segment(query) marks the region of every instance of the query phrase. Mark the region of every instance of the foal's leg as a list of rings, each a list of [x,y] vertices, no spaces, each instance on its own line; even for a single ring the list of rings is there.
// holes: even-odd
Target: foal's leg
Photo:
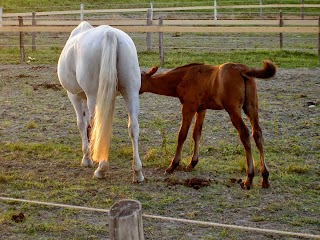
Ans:
[[[138,144],[139,132],[138,116],[139,112],[139,99],[138,90],[135,92],[130,92],[126,90],[122,90],[121,92],[124,98],[128,112],[128,129],[129,135],[131,139],[133,151],[133,159],[132,168],[134,173],[133,178],[133,182],[137,182],[139,183],[144,181],[144,177],[142,171],[142,163],[139,156]]]
[[[229,109],[227,110],[231,119],[232,123],[237,130],[239,134],[240,139],[244,147],[246,156],[246,175],[247,175],[246,179],[244,183],[244,187],[247,189],[250,189],[253,180],[254,174],[254,165],[251,151],[250,134],[248,129],[242,119],[241,114],[241,109],[239,108],[235,108],[233,109]]]
[[[164,171],[167,173],[172,173],[174,170],[179,164],[181,157],[183,145],[185,141],[188,134],[188,131],[190,127],[193,117],[196,112],[196,111],[191,109],[189,105],[184,104],[182,107],[182,121],[178,135],[178,142],[175,155],[171,162],[170,166]]]
[[[191,161],[190,162],[186,169],[186,170],[190,171],[195,167],[198,162],[199,152],[199,144],[201,136],[202,129],[205,116],[206,110],[202,110],[204,111],[197,112],[196,116],[196,120],[193,131],[194,149]]]
[[[69,92],[67,92],[69,98],[74,107],[76,113],[77,119],[77,125],[79,129],[81,135],[82,141],[82,149],[83,155],[82,162],[82,166],[88,167],[92,167],[93,163],[90,157],[90,149],[88,143],[88,131],[90,126],[89,125],[89,114],[87,106],[86,101],[85,99],[81,99],[75,95]]]
[[[260,171],[263,179],[262,180],[262,186],[263,188],[267,188],[270,186],[268,178],[269,174],[268,168],[264,159],[263,140],[262,132],[260,127],[259,125],[258,110],[257,106],[249,106],[249,105],[244,108],[245,112],[250,121],[252,128],[252,133],[254,140],[259,152],[260,160]]]

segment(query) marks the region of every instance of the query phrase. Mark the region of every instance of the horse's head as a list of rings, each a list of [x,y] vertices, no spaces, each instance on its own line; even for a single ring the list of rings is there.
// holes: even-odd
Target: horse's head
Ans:
[[[142,71],[141,72],[141,87],[139,92],[141,95],[144,91],[145,93],[147,89],[149,88],[147,87],[150,82],[150,81],[152,77],[152,75],[156,73],[158,69],[158,67],[154,66],[150,68],[148,72]]]

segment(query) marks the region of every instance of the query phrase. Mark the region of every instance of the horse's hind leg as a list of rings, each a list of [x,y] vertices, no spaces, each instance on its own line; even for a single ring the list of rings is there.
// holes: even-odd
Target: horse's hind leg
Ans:
[[[247,105],[244,109],[245,112],[250,121],[252,128],[252,133],[254,140],[259,152],[260,160],[260,170],[262,177],[262,186],[263,188],[267,188],[270,186],[268,178],[269,177],[269,173],[268,168],[264,159],[263,138],[261,129],[259,125],[258,111],[257,106],[253,106]]]
[[[133,161],[132,168],[134,172],[133,178],[133,182],[137,182],[139,183],[144,181],[144,177],[142,171],[142,163],[140,159],[138,147],[139,129],[138,119],[139,107],[139,100],[138,89],[137,91],[132,93],[128,93],[126,90],[122,90],[121,92],[124,98],[128,112],[128,130],[130,138],[131,138],[133,151]]]
[[[236,108],[236,109],[227,110],[231,119],[232,123],[237,130],[239,134],[240,139],[244,147],[246,156],[246,174],[247,176],[243,187],[246,189],[250,189],[253,180],[254,174],[254,165],[251,151],[250,134],[248,129],[242,119],[241,114],[241,109]]]
[[[69,92],[68,91],[68,96],[75,110],[77,119],[77,125],[79,129],[81,135],[82,141],[82,149],[83,155],[82,162],[82,166],[88,167],[92,167],[93,163],[90,157],[89,141],[88,138],[90,126],[89,123],[89,114],[87,106],[86,101],[85,99],[81,99],[75,95],[74,95]]]
[[[194,125],[193,133],[194,147],[192,158],[189,164],[186,169],[188,171],[192,170],[196,165],[198,163],[199,151],[199,144],[201,136],[202,128],[205,116],[206,110],[202,110],[204,111],[197,112],[196,117],[196,121]]]
[[[191,109],[189,105],[184,104],[182,107],[182,120],[180,128],[178,135],[178,141],[175,155],[171,162],[170,166],[165,170],[165,173],[169,173],[169,174],[173,172],[175,168],[179,166],[179,164],[181,157],[182,153],[183,145],[187,137],[188,133],[193,117],[196,112],[195,110]]]
[[[108,159],[100,159],[99,162],[99,164],[97,168],[94,172],[93,178],[101,179],[106,178],[106,174],[108,169]],[[95,95],[88,95],[87,101],[88,111],[88,117],[90,126],[92,126],[93,122],[94,112],[95,111],[96,97]]]

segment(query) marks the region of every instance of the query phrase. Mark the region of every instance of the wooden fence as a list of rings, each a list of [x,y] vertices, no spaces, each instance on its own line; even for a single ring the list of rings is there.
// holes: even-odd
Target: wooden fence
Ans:
[[[231,9],[269,9],[274,8],[278,9],[293,8],[301,8],[301,16],[303,16],[304,10],[306,8],[320,8],[320,4],[304,4],[304,0],[301,1],[301,4],[262,4],[262,1],[260,1],[260,4],[252,5],[246,5],[224,6],[220,6],[216,4],[216,0],[214,0],[215,4],[212,6],[200,6],[178,7],[151,8],[156,12],[181,11],[189,11],[208,10]],[[149,8],[142,8],[120,9],[102,9],[84,10],[83,3],[79,10],[62,11],[58,11],[38,12],[38,16],[66,15],[77,14],[83,14],[104,13],[126,13],[143,12],[147,12]],[[22,17],[30,16],[30,13],[3,13],[3,18],[23,16]]]
[[[193,9],[205,9],[208,7],[180,7],[176,8],[165,8],[157,9],[153,8],[131,9],[121,9],[122,12],[146,11],[147,15],[146,19],[93,19],[89,21],[92,25],[110,25],[120,29],[126,32],[143,33],[147,33],[147,37],[146,44],[149,51],[151,50],[151,33],[159,33],[159,51],[161,65],[164,61],[163,33],[275,33],[279,34],[280,49],[283,46],[283,33],[293,33],[318,34],[318,56],[320,64],[320,17],[311,19],[284,19],[281,10],[278,19],[262,19],[247,20],[241,19],[235,20],[227,19],[223,20],[207,19],[165,19],[161,17],[158,19],[153,19],[153,11],[167,11]],[[27,32],[32,34],[32,49],[36,50],[35,33],[40,32],[54,33],[61,32],[70,33],[80,22],[80,20],[43,19],[38,16],[50,15],[73,14],[77,14],[101,12],[116,12],[120,9],[109,9],[105,10],[93,10],[67,11],[31,13],[9,13],[2,16],[8,20],[0,20],[0,33],[20,33],[20,49],[24,52],[23,39],[23,33]],[[265,7],[301,7],[301,5],[296,5],[292,4],[286,5],[262,5]],[[245,6],[227,6],[237,8],[262,7],[258,5],[247,5]],[[320,7],[320,4],[310,4],[303,7]],[[21,61],[24,61],[24,53],[21,51]],[[19,21],[13,18],[18,17]]]

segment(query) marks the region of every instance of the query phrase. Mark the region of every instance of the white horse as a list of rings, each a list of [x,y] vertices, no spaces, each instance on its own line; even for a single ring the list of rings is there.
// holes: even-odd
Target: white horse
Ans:
[[[108,167],[108,162],[110,141],[112,133],[112,127],[116,95],[120,92],[124,98],[128,112],[129,121],[128,126],[129,134],[131,138],[133,151],[133,162],[132,166],[134,173],[133,182],[141,182],[145,179],[142,173],[142,164],[139,156],[138,147],[139,127],[138,123],[139,103],[139,91],[141,83],[141,77],[136,48],[132,40],[127,34],[120,30],[104,25],[95,28],[85,21],[79,24],[72,32],[59,58],[57,69],[59,79],[61,84],[67,91],[68,96],[74,107],[77,117],[77,125],[80,131],[82,139],[82,148],[83,154],[82,165],[89,167],[93,166],[93,160],[99,162],[99,166],[94,173],[94,177],[99,178],[104,178]],[[92,135],[89,142],[89,135]]]

